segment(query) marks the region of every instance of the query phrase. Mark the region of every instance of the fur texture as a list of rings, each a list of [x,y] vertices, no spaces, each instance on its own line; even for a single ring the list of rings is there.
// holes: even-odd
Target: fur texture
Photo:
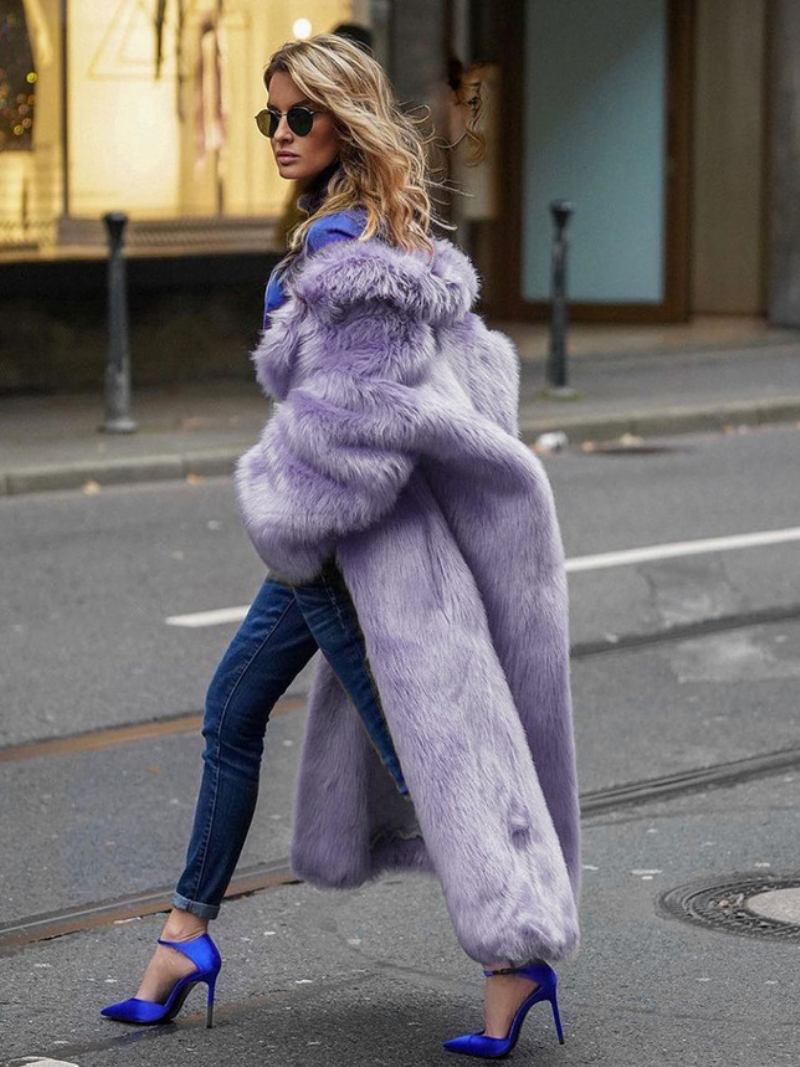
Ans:
[[[410,813],[377,756],[352,703],[323,656],[316,665],[295,793],[291,861],[296,874],[320,887],[350,887],[397,868],[426,871],[439,877],[457,938],[475,961],[564,959],[579,945],[580,829],[569,670],[568,602],[563,549],[551,488],[540,460],[518,437],[519,360],[511,342],[471,311],[480,283],[470,260],[448,240],[437,240],[435,254],[409,253],[374,240],[331,244],[306,260],[252,357],[260,385],[276,402],[259,442],[241,457],[236,468],[237,497],[245,527],[266,565],[293,583],[310,579],[333,550],[358,613],[370,662],[424,839],[398,836]]]

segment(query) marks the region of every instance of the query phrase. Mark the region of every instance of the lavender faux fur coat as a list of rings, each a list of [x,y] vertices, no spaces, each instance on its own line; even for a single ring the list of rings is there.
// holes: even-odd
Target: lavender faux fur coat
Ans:
[[[426,871],[439,877],[455,932],[466,953],[478,961],[562,959],[574,953],[579,944],[580,830],[569,673],[568,600],[562,543],[549,481],[538,457],[518,438],[518,358],[511,342],[471,311],[480,283],[470,260],[448,240],[437,239],[435,254],[409,253],[376,239],[337,242],[306,258],[252,356],[262,390],[276,401],[258,443],[238,459],[236,494],[246,530],[266,565],[291,582],[309,581],[333,551],[358,613],[371,666],[424,839],[400,836],[412,808],[397,792],[345,690],[322,655],[315,666],[294,801],[291,861],[296,875],[320,887],[352,887],[391,869]]]

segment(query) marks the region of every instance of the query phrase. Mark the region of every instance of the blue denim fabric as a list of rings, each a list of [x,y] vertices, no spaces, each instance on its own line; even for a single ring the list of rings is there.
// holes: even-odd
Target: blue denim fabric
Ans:
[[[319,647],[351,697],[380,756],[402,795],[409,796],[367,659],[363,634],[350,595],[335,564],[328,563],[312,582],[291,587],[272,576],[267,577],[216,670],[208,688],[202,733],[205,740],[202,776],[185,866],[171,898],[172,904],[207,919],[216,918],[245,841],[255,809],[266,725],[274,704]]]

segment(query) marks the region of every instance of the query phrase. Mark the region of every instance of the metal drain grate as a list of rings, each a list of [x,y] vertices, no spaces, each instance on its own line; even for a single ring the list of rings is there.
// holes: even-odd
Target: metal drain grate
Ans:
[[[720,882],[719,877],[690,882],[688,886],[679,886],[661,895],[658,902],[662,912],[673,918],[712,927],[726,934],[736,934],[747,937],[762,937],[774,941],[800,941],[800,923],[783,922],[752,911],[746,906],[749,899],[757,894],[782,889],[797,889],[800,885],[800,872],[792,874],[776,875],[759,873],[734,875],[732,880]]]
[[[732,934],[765,938],[772,940],[789,941],[800,940],[800,923],[781,921],[758,914],[747,907],[747,900],[763,892],[800,887],[800,872],[778,875],[755,872],[750,874],[742,873],[733,875],[731,880],[721,882],[718,876],[712,879],[707,878],[666,891],[658,900],[662,914]]]

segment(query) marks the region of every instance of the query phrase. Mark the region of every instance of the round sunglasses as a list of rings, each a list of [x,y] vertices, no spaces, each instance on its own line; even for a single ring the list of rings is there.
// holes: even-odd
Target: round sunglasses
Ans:
[[[259,130],[266,138],[271,138],[275,135],[282,115],[285,114],[289,128],[297,136],[307,136],[311,131],[315,114],[320,113],[320,109],[313,109],[305,105],[295,105],[284,113],[271,108],[264,108],[256,114],[255,119]]]

